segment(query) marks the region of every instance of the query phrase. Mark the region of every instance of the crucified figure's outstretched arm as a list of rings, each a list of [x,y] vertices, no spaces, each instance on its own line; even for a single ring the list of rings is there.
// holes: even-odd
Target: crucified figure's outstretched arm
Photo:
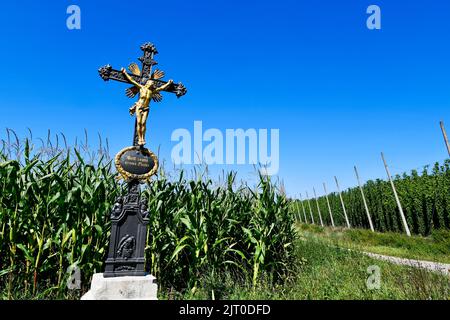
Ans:
[[[137,82],[127,73],[125,68],[121,68],[121,72],[124,74],[128,81],[132,82],[131,83],[139,88],[141,88],[141,85]]]
[[[157,92],[165,90],[173,83],[173,80],[169,80],[168,82],[161,86],[156,89]]]

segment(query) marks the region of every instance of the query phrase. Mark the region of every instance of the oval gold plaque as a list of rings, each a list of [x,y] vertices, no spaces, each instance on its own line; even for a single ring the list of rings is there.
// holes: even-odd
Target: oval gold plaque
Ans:
[[[137,146],[132,146],[122,149],[115,157],[115,165],[118,171],[122,176],[126,180],[136,179],[141,180],[147,180],[158,171],[158,159],[154,153],[149,150],[145,148],[141,148]]]

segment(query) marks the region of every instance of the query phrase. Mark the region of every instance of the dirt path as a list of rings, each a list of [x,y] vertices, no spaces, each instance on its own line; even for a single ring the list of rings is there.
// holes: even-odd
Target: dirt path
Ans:
[[[450,276],[450,264],[443,263],[430,261],[420,260],[411,259],[385,255],[364,251],[347,248],[340,246],[334,245],[336,244],[326,243],[330,246],[346,250],[351,251],[359,252],[372,258],[387,261],[395,264],[408,266],[425,269],[435,272],[438,272],[448,276]],[[303,241],[307,241],[306,239]]]
[[[395,264],[404,265],[421,268],[426,269],[433,271],[442,273],[446,275],[450,275],[450,264],[446,264],[442,263],[427,261],[418,260],[402,258],[390,256],[361,251],[364,254],[373,258],[387,261]]]

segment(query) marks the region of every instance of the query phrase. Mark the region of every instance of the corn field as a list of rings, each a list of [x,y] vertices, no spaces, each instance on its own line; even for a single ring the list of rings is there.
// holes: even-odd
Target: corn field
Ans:
[[[66,145],[51,144],[50,137],[38,148],[32,144],[32,136],[21,141],[8,130],[8,140],[3,141],[0,156],[0,293],[10,298],[22,293],[33,296],[40,292],[60,294],[67,292],[68,270],[77,267],[81,274],[82,292],[88,290],[92,273],[102,272],[110,234],[109,213],[116,196],[124,192],[124,185],[118,181],[106,147],[102,147],[96,152],[90,152],[87,143],[71,148]],[[289,203],[273,182],[261,176],[257,187],[251,188],[243,184],[238,184],[234,173],[227,174],[222,184],[215,184],[204,173],[188,180],[182,170],[176,178],[169,178],[162,168],[156,179],[143,188],[143,195],[148,201],[148,210],[150,214],[149,232],[145,251],[148,271],[157,277],[161,290],[192,290],[201,285],[202,275],[228,273],[248,278],[256,287],[260,278],[268,278],[275,282],[279,281],[288,274],[293,258],[293,245],[296,235],[294,228],[294,213],[289,211]]]
[[[421,172],[414,170],[409,174],[396,175],[393,180],[411,233],[427,236],[434,230],[445,229],[450,229],[450,158],[442,164],[436,163],[431,169],[426,165]],[[389,181],[377,179],[368,181],[362,187],[375,230],[382,232],[390,231],[397,232],[404,232],[400,214]],[[341,192],[351,227],[370,228],[361,193],[358,187],[354,187]],[[328,197],[335,224],[345,226],[346,224],[338,193],[329,193]],[[319,217],[315,199],[303,200],[303,204],[299,201],[295,201],[295,209],[304,221],[302,204],[306,210],[308,222],[311,223],[308,200],[311,206],[315,223],[319,223]],[[317,199],[324,224],[331,225],[331,220],[325,196],[317,197]]]

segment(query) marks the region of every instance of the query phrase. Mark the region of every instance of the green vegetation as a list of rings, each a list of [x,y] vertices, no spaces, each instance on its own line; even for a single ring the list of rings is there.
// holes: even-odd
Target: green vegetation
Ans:
[[[175,291],[162,290],[158,299],[280,299],[294,300],[299,299],[361,299],[365,300],[380,299],[450,299],[450,279],[442,275],[415,268],[395,265],[386,262],[373,259],[355,252],[351,252],[330,246],[325,242],[307,235],[301,239],[295,242],[295,259],[290,273],[280,283],[274,283],[267,277],[261,276],[254,287],[251,277],[247,277],[242,274],[225,273],[206,273],[200,276],[198,284],[195,290]],[[15,292],[14,299],[45,299],[58,298],[77,299],[81,296],[79,291],[66,291],[63,296],[54,291],[43,288],[33,296],[29,293]],[[369,289],[366,283],[369,276],[368,267],[373,265],[380,267],[380,289]]]
[[[211,180],[202,178],[186,181],[181,174],[177,181],[171,183],[162,175],[146,191],[149,200],[149,211],[151,216],[148,249],[151,271],[165,287],[172,289],[189,288],[194,291],[199,284],[200,276],[205,273],[218,274],[229,272],[250,276],[254,285],[261,276],[269,276],[275,283],[283,278],[292,262],[292,244],[295,239],[294,221],[293,216],[288,210],[288,204],[285,198],[267,178],[261,176],[257,189],[253,190],[246,186],[233,187],[235,178],[233,174],[228,174],[225,186],[213,186]]]
[[[82,291],[87,291],[93,272],[102,272],[110,228],[108,215],[115,198],[125,188],[116,182],[111,163],[105,156],[91,157],[88,162],[83,159],[91,154],[87,147],[61,150],[48,144],[34,153],[30,140],[26,139],[23,144],[4,144],[0,156],[0,280],[1,294],[8,298],[37,296],[45,292],[44,296],[67,296],[67,268],[77,266],[81,272]],[[144,188],[143,194],[148,200],[148,210],[150,214],[149,232],[146,249],[148,268],[158,279],[162,292],[195,292],[204,274],[214,275],[227,273],[251,279],[252,286],[256,286],[262,276],[272,283],[281,283],[293,262],[293,243],[296,236],[293,216],[288,209],[288,203],[284,196],[269,179],[261,176],[259,185],[254,189],[244,185],[236,186],[234,174],[229,174],[222,185],[214,185],[206,175],[200,173],[193,179],[185,179],[182,171],[176,179],[169,179],[161,169],[157,180]]]
[[[420,174],[415,170],[409,174],[398,175],[393,178],[411,233],[427,236],[435,230],[450,229],[450,159],[447,159],[442,166],[436,163],[431,171],[427,165]],[[379,179],[374,181],[369,180],[363,187],[375,230],[381,232],[404,232],[398,208],[389,182]],[[350,223],[352,227],[369,228],[369,224],[360,191],[358,187],[353,187],[342,192],[343,197]],[[345,226],[345,221],[338,193],[330,193],[328,197],[336,226]],[[321,214],[325,224],[332,225],[325,197],[318,197]],[[311,203],[315,222],[320,221],[315,203]],[[295,202],[295,210],[304,217],[300,203]],[[309,222],[309,207],[304,199],[304,205],[307,212],[307,218]]]
[[[296,229],[295,212],[275,183],[262,176],[255,189],[236,182],[234,173],[224,176],[223,182],[215,184],[202,172],[189,179],[181,171],[176,178],[169,178],[162,169],[157,179],[143,189],[143,194],[148,200],[150,219],[146,253],[149,271],[159,279],[160,299],[449,299],[449,278],[422,270],[394,265],[331,246],[319,236],[327,230],[319,227],[303,225]],[[3,143],[0,155],[0,299],[77,299],[87,290],[93,273],[102,271],[109,237],[109,212],[116,196],[124,191],[122,184],[118,183],[105,149],[92,154],[85,145],[71,149],[48,143],[35,150],[28,138],[21,145],[17,139],[15,143]],[[368,290],[366,283],[368,277],[367,268],[372,265],[380,266],[381,273],[381,289]],[[82,286],[81,290],[69,290],[66,284],[68,267],[80,268]],[[433,240],[441,246],[448,246],[448,233],[433,233]],[[365,231],[351,230],[347,236],[359,241],[366,236]],[[433,252],[439,247],[435,244],[422,250]],[[393,234],[387,245],[399,241]]]
[[[361,299],[365,300],[380,299],[450,299],[450,278],[445,276],[420,269],[410,267],[394,265],[387,262],[376,260],[356,252],[329,246],[329,244],[308,234],[295,242],[295,262],[289,275],[284,278],[283,282],[275,284],[262,276],[254,287],[251,279],[233,274],[205,274],[199,282],[200,284],[196,291],[187,291],[183,293],[175,292],[171,294],[162,293],[159,299],[231,299],[236,300],[245,299],[306,300],[333,299]],[[366,282],[370,275],[367,270],[370,265],[380,267],[380,289],[368,289]]]
[[[94,270],[101,270],[105,254],[105,245],[108,239],[109,222],[106,214],[119,189],[111,170],[111,164],[102,154],[95,165],[86,163],[80,153],[84,151],[77,147],[72,152],[54,147],[48,143],[33,155],[33,147],[27,138],[22,147],[17,140],[15,144],[10,144],[0,152],[0,184],[1,188],[0,203],[0,288],[6,288],[6,297],[10,297],[14,294],[26,294],[33,296],[43,287],[53,290],[63,290],[66,286],[67,268],[75,266],[79,267],[84,280],[89,279]]]
[[[343,247],[381,254],[405,258],[424,260],[446,263],[450,263],[450,230],[435,230],[429,237],[415,236],[408,237],[406,234],[395,233],[391,232],[381,233],[363,229],[348,229],[340,228],[322,227],[315,225],[299,224],[298,227],[302,234],[306,234],[317,237],[338,246]]]

